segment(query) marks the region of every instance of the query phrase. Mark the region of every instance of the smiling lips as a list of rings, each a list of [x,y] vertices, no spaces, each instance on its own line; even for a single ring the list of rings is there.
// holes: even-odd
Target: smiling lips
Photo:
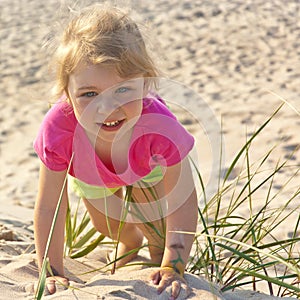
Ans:
[[[117,121],[108,122],[104,122],[103,125],[110,127],[113,127],[118,125],[121,121],[117,120]]]
[[[124,118],[123,120],[109,121],[110,122],[97,123],[102,129],[107,130],[115,130],[119,129],[122,125],[124,121]]]

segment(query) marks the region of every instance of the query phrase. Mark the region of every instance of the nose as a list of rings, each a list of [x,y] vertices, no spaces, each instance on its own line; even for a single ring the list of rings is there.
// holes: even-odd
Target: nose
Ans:
[[[96,106],[97,104],[97,112],[103,114],[109,114],[115,110],[118,109],[119,106],[117,102],[111,97],[101,97],[100,99],[96,99],[98,100]]]

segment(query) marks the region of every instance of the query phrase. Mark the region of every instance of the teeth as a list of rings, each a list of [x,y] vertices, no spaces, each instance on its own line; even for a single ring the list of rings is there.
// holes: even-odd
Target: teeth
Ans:
[[[111,122],[105,122],[103,123],[105,126],[112,127],[117,125],[121,122],[119,121],[115,121]]]

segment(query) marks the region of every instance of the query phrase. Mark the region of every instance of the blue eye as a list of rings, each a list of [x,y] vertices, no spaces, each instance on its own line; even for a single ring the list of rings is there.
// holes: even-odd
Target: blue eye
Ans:
[[[126,87],[121,87],[117,89],[116,89],[115,93],[124,93],[130,90],[130,88]]]
[[[82,95],[82,96],[90,98],[91,97],[93,97],[97,95],[97,93],[95,92],[87,92]]]

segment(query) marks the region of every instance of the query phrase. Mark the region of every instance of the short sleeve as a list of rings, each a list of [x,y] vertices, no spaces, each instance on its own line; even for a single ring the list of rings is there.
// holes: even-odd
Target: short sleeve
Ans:
[[[74,128],[74,125],[72,121],[73,117],[73,113],[66,113],[67,103],[57,103],[50,109],[43,120],[33,145],[35,151],[40,159],[48,169],[55,171],[62,171],[67,169],[72,155],[72,144]]]
[[[177,119],[168,109],[162,101],[155,99],[147,100],[146,105],[136,127],[139,130],[135,130],[132,154],[132,165],[137,164],[135,171],[142,174],[142,169],[147,170],[152,169],[155,165],[170,166],[177,164],[185,158],[192,149],[194,145],[194,138],[180,123]],[[137,161],[139,163],[133,163]]]
[[[192,149],[194,145],[194,139],[190,133],[175,119],[165,116],[164,117],[163,126],[159,126],[159,129],[151,134],[152,143],[151,148],[151,154],[153,162],[154,163],[164,166],[171,166],[176,164],[183,160],[188,154]]]

